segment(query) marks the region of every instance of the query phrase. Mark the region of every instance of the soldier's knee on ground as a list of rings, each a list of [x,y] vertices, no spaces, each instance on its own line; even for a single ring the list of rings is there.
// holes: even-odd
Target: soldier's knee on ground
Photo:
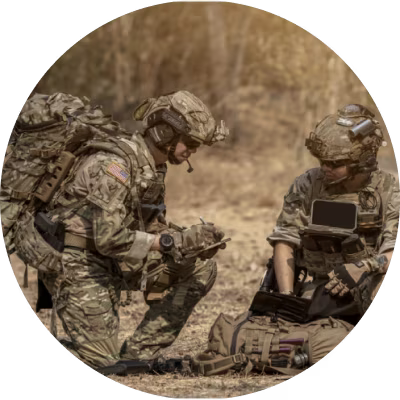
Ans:
[[[102,367],[113,365],[119,360],[118,335],[116,334],[112,337],[98,342],[78,344],[65,339],[61,339],[60,342],[67,350],[80,360],[89,366],[96,369]]]
[[[90,282],[83,287],[79,286],[69,286],[62,290],[58,302],[59,309],[58,314],[62,322],[64,329],[71,341],[66,347],[75,355],[85,363],[95,368],[109,365],[115,363],[119,358],[118,336],[119,318],[117,311],[114,306],[114,302],[109,292],[111,287],[106,287]]]

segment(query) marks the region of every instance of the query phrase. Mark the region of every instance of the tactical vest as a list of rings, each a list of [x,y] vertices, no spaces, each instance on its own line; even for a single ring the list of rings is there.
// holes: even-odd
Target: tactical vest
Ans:
[[[165,164],[157,169],[142,136],[138,134],[133,136],[131,140],[121,139],[116,140],[112,139],[108,142],[98,141],[89,142],[81,151],[81,154],[96,151],[103,151],[119,155],[126,160],[129,167],[132,180],[130,184],[131,190],[128,200],[125,205],[127,209],[127,216],[124,221],[124,226],[128,227],[133,230],[140,230],[145,231],[147,226],[159,215],[165,210],[164,200],[165,194],[165,184],[164,182],[167,169]],[[78,161],[75,165],[69,176],[64,182],[62,187],[49,205],[49,210],[55,210],[60,207],[66,207],[74,210],[74,214],[81,216],[91,221],[91,212],[87,201],[84,205],[76,201],[76,197],[71,195],[68,190],[68,186],[75,178],[77,171],[81,165]]]
[[[382,238],[383,228],[386,221],[386,213],[389,201],[392,195],[395,181],[392,175],[383,171],[372,172],[369,184],[355,193],[344,193],[338,194],[324,188],[321,179],[317,179],[313,197],[308,205],[311,209],[311,202],[316,199],[344,202],[352,202],[358,205],[357,227],[354,233],[359,236],[363,248],[351,254],[343,250],[342,239],[314,237],[316,241],[316,246],[308,246],[303,235],[301,249],[297,255],[297,266],[304,267],[311,273],[319,277],[325,277],[332,269],[345,263],[353,263],[377,254],[382,243]],[[307,215],[310,215],[311,210],[307,209]]]

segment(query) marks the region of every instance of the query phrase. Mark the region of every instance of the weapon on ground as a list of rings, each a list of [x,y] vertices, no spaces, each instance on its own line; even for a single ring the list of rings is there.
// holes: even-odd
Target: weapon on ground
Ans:
[[[183,358],[179,358],[147,360],[120,360],[115,364],[110,366],[98,368],[97,371],[105,375],[120,375],[118,376],[137,375],[146,373],[155,374],[175,373],[178,372],[182,374],[189,373],[191,370],[191,359],[188,355]]]

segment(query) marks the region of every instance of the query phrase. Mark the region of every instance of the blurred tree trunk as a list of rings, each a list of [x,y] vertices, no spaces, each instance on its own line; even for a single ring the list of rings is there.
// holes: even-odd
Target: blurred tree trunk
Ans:
[[[333,113],[341,107],[342,100],[343,96],[343,89],[346,84],[346,65],[340,58],[333,54],[330,58],[328,62],[328,71],[329,77],[328,88],[328,98],[329,112]]]
[[[112,49],[114,68],[115,81],[114,102],[113,107],[115,112],[120,112],[122,111],[132,89],[131,86],[131,70],[128,50],[127,46],[129,43],[129,36],[132,20],[132,15],[126,15],[112,22],[112,28],[113,45]]]
[[[236,107],[226,104],[234,99],[242,83],[242,74],[246,50],[247,38],[247,34],[253,15],[253,9],[249,7],[241,20],[238,30],[235,29],[234,41],[235,45],[235,51],[228,52],[227,31],[224,21],[225,17],[223,4],[207,4],[206,12],[208,24],[209,36],[211,74],[212,74],[211,83],[212,96],[210,100],[212,104],[220,104],[220,108],[219,112],[226,119],[231,130],[231,143],[238,141],[237,132],[237,114]],[[228,56],[232,53],[232,57]]]
[[[229,56],[227,51],[226,32],[223,13],[221,11],[221,5],[216,3],[208,3],[206,6],[206,12],[208,32],[209,46],[210,53],[208,58],[210,61],[209,63],[211,75],[211,95],[210,100],[212,103],[216,103],[221,94],[229,90],[229,72],[228,68],[229,60]]]

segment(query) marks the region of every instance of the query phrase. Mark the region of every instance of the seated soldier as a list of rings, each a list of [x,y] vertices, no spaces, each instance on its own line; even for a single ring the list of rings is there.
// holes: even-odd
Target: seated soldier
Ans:
[[[212,326],[206,351],[198,354],[193,361],[194,370],[206,376],[222,373],[230,369],[247,373],[253,370],[294,375],[319,361],[343,340],[366,310],[378,291],[391,259],[398,227],[399,211],[399,196],[393,176],[377,168],[377,152],[383,141],[382,133],[372,113],[363,106],[352,104],[344,107],[334,115],[329,115],[320,122],[305,143],[313,155],[319,159],[321,167],[309,170],[294,181],[284,199],[284,205],[273,232],[267,239],[275,249],[260,289],[255,296],[249,310],[236,318],[221,314]]]
[[[273,264],[278,289],[281,294],[294,295],[304,298],[313,298],[315,316],[336,316],[356,322],[364,313],[377,293],[387,270],[393,251],[398,228],[399,210],[399,196],[394,176],[379,169],[376,158],[378,150],[383,142],[383,135],[373,113],[362,105],[350,104],[338,110],[337,114],[327,116],[319,123],[306,141],[306,146],[320,162],[320,167],[311,169],[295,179],[284,199],[283,207],[273,232],[266,240],[274,247]],[[313,230],[312,210],[316,200],[327,201],[319,208],[323,218],[334,223],[324,229],[321,223]],[[349,207],[349,203],[355,204],[354,226],[349,222],[346,230],[334,228],[335,223],[346,222],[341,210]],[[302,279],[300,283],[297,271],[303,267]],[[316,293],[316,288],[322,288]]]

